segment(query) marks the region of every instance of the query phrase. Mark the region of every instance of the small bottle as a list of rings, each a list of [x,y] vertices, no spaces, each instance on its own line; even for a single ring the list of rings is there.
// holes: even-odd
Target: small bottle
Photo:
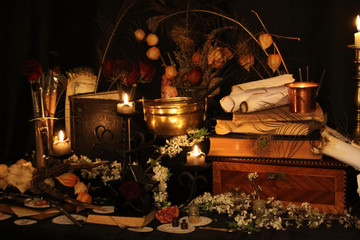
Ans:
[[[187,224],[186,219],[183,219],[181,223],[181,229],[188,229],[188,222]]]
[[[179,225],[179,218],[178,217],[174,217],[172,221],[172,227],[178,227]]]

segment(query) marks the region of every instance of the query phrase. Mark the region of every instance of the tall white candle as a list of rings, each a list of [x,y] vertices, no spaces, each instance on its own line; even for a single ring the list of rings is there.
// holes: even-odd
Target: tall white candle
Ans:
[[[355,40],[355,46],[356,48],[360,48],[360,19],[359,15],[357,15],[356,22],[358,32],[354,34]]]

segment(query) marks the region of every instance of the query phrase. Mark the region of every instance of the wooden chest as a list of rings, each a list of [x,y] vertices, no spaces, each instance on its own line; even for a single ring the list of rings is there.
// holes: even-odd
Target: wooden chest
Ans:
[[[248,174],[252,172],[257,172],[259,176],[256,182],[262,189],[261,198],[274,197],[278,200],[282,201],[286,204],[290,203],[299,204],[306,202],[310,203],[321,211],[332,212],[336,211],[342,213],[350,204],[356,193],[356,188],[351,187],[352,183],[351,179],[355,179],[355,176],[350,177],[352,170],[346,165],[333,159],[311,160],[281,159],[270,159],[219,157],[209,157],[213,164],[213,193],[217,194],[231,191],[233,188],[238,187],[248,194],[254,191],[253,185],[248,179]]]

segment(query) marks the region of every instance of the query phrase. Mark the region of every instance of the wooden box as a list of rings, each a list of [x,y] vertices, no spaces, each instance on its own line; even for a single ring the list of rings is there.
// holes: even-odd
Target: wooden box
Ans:
[[[300,204],[304,202],[310,203],[315,207],[322,211],[343,213],[344,209],[350,205],[356,191],[352,186],[352,179],[356,179],[354,175],[350,179],[351,171],[347,165],[332,159],[315,160],[310,160],[255,158],[208,157],[213,163],[213,193],[218,194],[231,191],[234,188],[239,187],[248,194],[252,193],[255,190],[252,184],[248,179],[248,174],[252,172],[257,172],[259,176],[256,182],[262,189],[261,198],[265,199],[269,197],[273,197],[277,200],[281,200],[285,205],[289,203]]]

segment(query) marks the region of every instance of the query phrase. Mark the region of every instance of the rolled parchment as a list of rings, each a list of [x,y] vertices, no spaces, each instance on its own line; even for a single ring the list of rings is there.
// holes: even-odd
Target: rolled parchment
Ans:
[[[313,153],[321,153],[327,155],[344,163],[351,166],[358,171],[360,170],[360,150],[359,146],[354,146],[353,144],[346,142],[340,139],[347,139],[336,131],[327,126],[326,125],[321,133],[322,140],[321,145],[312,149]],[[357,191],[360,197],[360,173],[357,176],[357,182],[358,186]]]
[[[220,104],[224,111],[227,112],[236,112],[240,110],[240,104],[248,99],[251,95],[255,94],[266,93],[275,93],[280,92],[287,91],[287,87],[283,86],[278,87],[266,88],[261,88],[245,90],[241,90],[239,91],[235,94],[231,94],[227,96],[225,96],[220,100]]]
[[[282,75],[270,78],[259,80],[257,81],[253,81],[236,85],[233,86],[230,95],[233,94],[237,94],[242,92],[245,90],[263,88],[261,89],[276,87],[285,85],[285,84],[294,82],[295,80],[292,76],[292,74],[286,74]]]
[[[289,103],[288,92],[286,88],[285,89],[285,90],[279,92],[273,93],[268,93],[252,94],[247,100],[242,102],[240,105],[240,112],[244,113],[253,112],[257,111],[271,108],[285,105]]]
[[[327,126],[325,126],[321,133],[321,139],[322,137],[321,145],[317,147],[312,149],[315,154],[319,152],[325,155],[327,155],[355,168],[356,170],[360,171],[360,148],[353,145],[342,140],[341,139],[341,134]]]

